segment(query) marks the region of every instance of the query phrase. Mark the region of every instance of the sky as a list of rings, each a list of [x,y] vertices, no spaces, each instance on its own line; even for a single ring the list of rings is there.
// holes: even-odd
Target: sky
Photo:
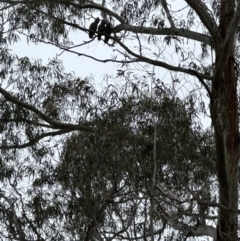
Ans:
[[[12,51],[20,57],[28,56],[30,59],[34,59],[38,58],[43,60],[43,63],[47,63],[49,59],[50,59],[59,55],[58,58],[62,60],[66,72],[74,71],[77,76],[84,78],[91,75],[93,76],[95,80],[99,79],[101,80],[106,73],[112,74],[116,73],[118,68],[116,64],[110,62],[104,63],[99,63],[93,60],[83,56],[78,56],[75,54],[67,52],[64,52],[58,48],[52,45],[48,45],[43,43],[36,44],[32,43],[27,43],[25,39],[22,39],[20,42],[11,46]],[[87,55],[95,56],[95,57],[104,60],[106,56],[110,56],[111,52],[112,52],[109,46],[102,41],[95,40],[91,43],[81,48],[77,48],[73,50],[80,51]],[[85,41],[89,41],[88,35],[87,33],[78,31],[79,32],[71,32],[71,38],[75,44],[81,44]]]
[[[117,75],[117,70],[121,68],[120,64],[108,62],[106,63],[100,63],[92,59],[83,56],[79,56],[75,54],[60,50],[54,46],[41,43],[37,45],[33,43],[28,43],[23,37],[20,42],[10,47],[14,53],[21,57],[27,56],[31,59],[41,59],[45,65],[48,61],[48,60],[58,55],[58,58],[62,60],[66,72],[75,72],[75,75],[81,78],[92,77],[96,85],[101,85],[105,82],[104,78],[106,74],[111,75],[114,77]],[[110,59],[112,55],[117,53],[112,51],[113,49],[107,45],[102,41],[95,39],[91,43],[84,46],[72,49],[87,55],[93,56],[99,59]],[[171,74],[165,69],[157,67],[150,67],[150,70],[154,70],[156,74],[156,78],[160,78],[166,84],[172,85],[172,76],[179,74],[172,72]],[[71,32],[71,40],[77,45],[89,41],[88,33],[78,30]],[[171,64],[175,63],[174,54],[175,49],[171,50],[163,50],[163,56],[167,58],[159,60],[165,60]],[[197,50],[194,42],[185,43],[186,51],[192,50],[197,55],[199,51]],[[188,87],[184,86],[186,84],[184,81],[178,94],[182,95],[184,99],[187,93],[184,89],[188,90]],[[176,11],[183,8],[184,6],[182,1],[175,1],[173,5]],[[210,119],[203,116],[202,119],[204,126],[210,126]],[[187,76],[185,81],[190,83],[192,78],[191,76]],[[178,57],[176,63],[178,65]],[[208,104],[208,100],[206,100],[206,104]]]
[[[95,84],[101,86],[105,81],[105,75],[107,74],[115,78],[117,74],[117,70],[122,68],[120,64],[108,62],[106,63],[101,63],[89,58],[60,50],[54,46],[41,43],[37,45],[33,43],[27,43],[26,39],[22,38],[20,42],[10,47],[12,49],[13,53],[18,55],[18,57],[23,57],[27,56],[31,59],[41,59],[45,64],[52,58],[57,57],[62,60],[66,72],[74,72],[75,75],[83,79],[91,76]],[[102,41],[95,39],[89,44],[73,49],[84,54],[89,55],[102,60],[111,58],[117,52],[112,52],[113,48],[107,45]],[[150,67],[150,70],[154,70],[157,78],[161,79],[166,84],[172,86],[172,76],[176,77],[181,76],[177,73],[172,72],[171,74],[165,69],[158,67]],[[79,45],[90,40],[87,33],[79,30],[71,31],[70,39],[73,41],[75,45]],[[165,61],[170,64],[174,64],[178,65],[178,58],[174,59],[175,49],[160,49],[162,52],[159,60]],[[184,98],[187,96],[189,89],[194,88],[192,85],[185,84],[193,82],[191,76],[186,76],[186,82],[182,81],[182,85],[178,86],[178,94]],[[201,52],[197,50],[198,43],[189,41],[185,41],[184,47],[187,51],[191,51],[196,57]],[[181,13],[184,19],[184,14],[186,3],[178,0],[179,1],[173,1],[172,10],[178,14],[178,9],[184,9]],[[204,126],[207,127],[211,125],[210,118],[203,115],[200,117]],[[196,23],[196,30],[200,30],[199,26]],[[206,107],[208,104],[208,100],[206,97]],[[131,44],[130,40],[127,44]],[[160,50],[157,48],[156,52]]]
[[[59,57],[63,62],[63,66],[65,67],[65,71],[68,72],[74,71],[76,75],[82,78],[92,76],[96,83],[100,84],[103,80],[106,73],[110,75],[116,76],[119,65],[111,62],[105,63],[99,63],[91,59],[87,58],[83,56],[78,56],[74,54],[65,52],[64,53],[60,50],[53,46],[44,44],[38,44],[37,46],[33,43],[28,43],[23,39],[17,44],[11,46],[12,52],[20,57],[28,56],[30,59],[34,59],[38,58],[43,60],[43,63],[47,63],[49,59],[53,58],[62,53]],[[81,52],[88,55],[93,56],[97,58],[102,59],[110,58],[112,53],[112,48],[105,44],[101,40],[100,42],[96,39],[91,43],[81,48]],[[75,44],[80,44],[85,41],[89,41],[88,34],[79,30],[71,33],[71,37]],[[171,76],[165,69],[155,67],[156,76],[163,79],[165,83],[171,83]],[[204,126],[208,127],[211,123],[209,118],[202,116],[201,120]],[[179,94],[185,95],[184,90]],[[171,56],[171,52],[169,52],[169,57]],[[194,47],[190,45],[189,48]],[[193,77],[189,77],[190,80]],[[206,100],[207,105],[208,100]]]

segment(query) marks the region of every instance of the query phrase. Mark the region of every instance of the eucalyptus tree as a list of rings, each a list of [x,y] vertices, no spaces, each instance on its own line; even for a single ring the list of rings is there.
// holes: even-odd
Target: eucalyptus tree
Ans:
[[[216,188],[213,183],[216,173],[213,165],[215,161],[214,152],[214,144],[211,130],[203,131],[199,123],[193,123],[190,116],[198,112],[193,112],[194,104],[188,110],[184,109],[189,105],[188,101],[182,102],[178,99],[171,99],[165,95],[147,96],[142,93],[140,98],[134,94],[129,98],[115,98],[115,104],[107,104],[108,111],[105,111],[97,118],[93,122],[97,129],[97,133],[75,133],[65,142],[60,162],[49,176],[55,177],[51,185],[61,184],[62,188],[57,191],[59,199],[59,206],[67,205],[68,209],[60,213],[66,218],[67,232],[74,233],[78,232],[80,239],[90,240],[106,238],[112,240],[149,239],[166,239],[177,240],[205,235],[214,236],[215,229],[208,222],[216,223],[217,214],[213,215],[212,211],[208,204],[216,201],[216,196],[211,192],[211,188]],[[45,177],[37,183],[38,188],[42,187],[46,181]],[[172,232],[166,228],[169,224],[172,228]],[[69,193],[63,199],[64,193]],[[206,203],[201,203],[202,197]]]
[[[200,85],[208,99],[210,116],[214,130],[216,175],[218,182],[218,196],[216,201],[203,195],[192,187],[185,185],[186,192],[189,196],[189,206],[173,209],[172,212],[164,213],[164,207],[161,211],[167,224],[181,231],[186,237],[206,235],[218,240],[237,240],[238,216],[238,166],[239,144],[238,95],[237,85],[239,57],[238,53],[240,6],[240,0],[214,0],[210,2],[201,0],[188,0],[182,1],[156,0],[129,1],[121,0],[98,1],[46,0],[16,0],[1,1],[1,47],[0,51],[1,63],[1,136],[2,161],[5,170],[2,174],[3,183],[8,179],[11,186],[20,199],[19,206],[22,206],[22,221],[16,217],[20,214],[14,210],[15,197],[1,193],[1,203],[2,218],[6,219],[6,230],[2,230],[2,235],[9,233],[8,239],[14,237],[23,240],[27,239],[26,226],[32,230],[38,239],[43,238],[38,228],[35,224],[24,210],[28,206],[16,188],[24,172],[13,171],[16,164],[29,175],[43,175],[40,167],[55,169],[49,162],[55,157],[54,147],[55,143],[50,138],[76,131],[83,133],[96,133],[94,120],[98,113],[98,105],[102,100],[85,80],[81,80],[72,74],[64,73],[63,67],[57,58],[44,65],[38,60],[30,61],[28,57],[20,58],[10,52],[11,46],[25,36],[29,42],[49,44],[78,56],[80,61],[84,58],[89,58],[101,64],[108,62],[118,63],[122,65],[118,72],[118,77],[127,81],[133,70],[147,70],[143,76],[147,82],[150,66],[154,66],[155,71],[166,69],[171,75],[174,86],[187,82],[192,86]],[[99,47],[113,51],[110,57],[105,55],[108,51],[102,51],[100,58],[83,52],[82,48],[96,41],[97,32],[93,39],[87,39],[89,26],[98,16],[111,26],[112,32],[108,43]],[[185,215],[193,203],[198,203],[204,210],[204,220],[197,218],[188,224],[174,215],[182,208]],[[72,30],[81,32],[86,38],[82,43],[74,43],[70,36]],[[28,148],[31,158],[23,158],[20,149]],[[205,222],[206,217],[209,220],[214,220],[218,223],[212,226]],[[217,209],[217,215],[207,216],[212,208]],[[152,225],[150,238],[154,238],[154,222]],[[32,158],[36,160],[39,169],[33,167]],[[193,162],[195,158],[190,155],[186,158]],[[194,52],[196,46],[201,49],[200,53]],[[98,239],[109,237],[98,235]],[[47,238],[54,234],[49,231]],[[177,129],[172,136],[177,137]],[[179,174],[179,182],[184,183]],[[190,209],[193,218],[194,209]],[[196,88],[194,94],[199,94]]]

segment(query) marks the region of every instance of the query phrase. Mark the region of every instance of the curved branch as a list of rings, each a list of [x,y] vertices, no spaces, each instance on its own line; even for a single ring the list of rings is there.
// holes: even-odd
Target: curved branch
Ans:
[[[211,96],[211,92],[208,86],[204,81],[204,79],[212,80],[212,77],[208,75],[204,75],[194,70],[190,69],[186,69],[179,67],[172,66],[160,61],[153,60],[134,53],[125,45],[118,39],[113,37],[110,37],[113,39],[121,45],[129,54],[133,55],[137,59],[129,60],[124,60],[104,59],[98,59],[92,56],[81,53],[71,50],[74,47],[67,48],[57,45],[54,43],[52,43],[37,39],[37,41],[56,46],[65,51],[73,53],[78,55],[79,56],[83,56],[94,60],[100,62],[105,63],[110,62],[123,63],[121,64],[127,63],[144,62],[148,63],[174,71],[178,71],[192,75],[197,77],[202,85],[204,86],[210,96]]]
[[[54,126],[41,123],[37,122],[38,121],[33,121],[28,119],[22,118],[8,118],[7,120],[1,119],[0,118],[0,123],[13,123],[11,122],[17,123],[21,122],[28,123],[28,124],[37,126],[42,127],[54,129],[60,129],[55,127]]]
[[[32,105],[26,103],[19,100],[8,92],[2,88],[0,86],[0,93],[9,101],[13,103],[21,106],[33,112],[39,116],[43,120],[48,123],[52,126],[59,129],[78,130],[88,132],[94,132],[94,129],[81,125],[68,124],[53,120],[53,119],[49,117]]]
[[[73,5],[80,9],[87,9],[91,8],[100,10],[100,11],[104,12],[109,15],[115,17],[119,22],[124,23],[124,19],[117,14],[116,12],[112,11],[111,10],[107,8],[102,5],[95,3],[91,1],[87,1],[90,3],[88,4],[84,4],[80,5],[71,3],[73,2],[69,3],[69,4]],[[65,3],[65,1],[58,1],[61,3]]]
[[[201,84],[203,85],[207,92],[211,100],[212,97],[212,93],[208,85],[207,85],[202,77],[202,76],[199,75],[198,72],[195,71],[194,74],[198,79]]]
[[[155,60],[139,55],[135,53],[131,50],[118,39],[114,38],[115,41],[124,49],[130,54],[135,57],[140,61],[151,64],[152,65],[162,67],[169,70],[174,71],[176,71],[188,74],[194,76],[199,77],[197,78],[203,79],[212,80],[212,76],[207,75],[203,74],[200,73],[195,70],[182,68],[183,67],[178,67],[171,65],[168,64],[164,62]]]
[[[102,60],[89,55],[88,55],[74,51],[71,50],[67,48],[64,48],[59,46],[57,46],[61,49],[65,51],[73,53],[78,55],[79,56],[83,56],[94,60],[95,61],[104,63],[111,62],[124,64],[129,63],[141,62],[141,60],[135,59],[127,61],[128,60],[124,60],[108,59],[102,59]]]
[[[67,48],[52,42],[48,42],[34,37],[33,39],[34,39],[39,42],[46,44],[52,45],[57,47],[62,50],[64,50],[59,54],[56,55],[59,56],[65,51],[68,52],[75,54],[79,56],[83,56],[94,60],[95,61],[104,63],[111,62],[125,64],[129,63],[142,62],[141,60],[135,59],[129,60],[125,60],[107,59],[99,59],[87,54],[80,53],[76,51],[70,50],[72,49],[83,45],[88,42],[84,42],[84,44],[81,44],[77,45]],[[92,41],[88,41],[91,42],[94,40],[95,36]],[[23,34],[27,36],[26,34],[22,33]],[[114,37],[113,39],[115,39]],[[1,119],[0,121],[1,123]],[[97,31],[96,32],[97,34]]]
[[[51,137],[64,134],[71,132],[73,130],[61,130],[59,131],[51,132],[40,134],[42,135],[37,135],[36,137],[32,139],[28,142],[21,145],[10,145],[12,146],[4,145],[0,145],[0,150],[18,149],[21,149],[32,146],[38,142],[40,140],[46,137],[51,136]]]
[[[189,5],[197,14],[202,22],[206,27],[211,35],[213,39],[215,47],[217,50],[219,47],[219,43],[221,43],[222,39],[217,25],[214,19],[210,16],[209,11],[209,10],[203,1],[199,0],[185,0]]]

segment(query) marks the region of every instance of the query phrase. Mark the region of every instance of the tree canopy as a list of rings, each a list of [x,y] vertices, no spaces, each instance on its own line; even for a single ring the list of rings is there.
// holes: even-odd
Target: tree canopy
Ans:
[[[3,240],[137,240],[184,240],[201,237],[222,241],[235,241],[238,237],[238,178],[239,136],[238,104],[239,40],[240,0],[214,0],[210,2],[202,0],[171,1],[167,0],[106,0],[99,1],[77,0],[18,0],[7,0],[0,3],[1,14],[0,57],[0,106],[1,153],[0,190],[0,235]],[[66,72],[60,56],[68,52],[79,61],[91,60],[88,70],[93,72],[96,64],[103,66],[109,62],[115,64],[116,72],[112,76],[106,68],[106,75],[101,79],[94,80],[89,76],[78,76],[73,72]],[[22,41],[35,44],[36,50],[44,51],[42,44],[49,45],[56,49],[57,55],[46,63],[39,59],[32,59],[27,55],[21,58],[11,50]],[[203,126],[203,117],[211,118],[211,127]],[[100,88],[96,84],[104,80],[106,84]],[[96,53],[90,52],[90,48],[97,48]],[[80,36],[77,40],[72,33],[76,33]],[[102,28],[96,28],[101,21]]]

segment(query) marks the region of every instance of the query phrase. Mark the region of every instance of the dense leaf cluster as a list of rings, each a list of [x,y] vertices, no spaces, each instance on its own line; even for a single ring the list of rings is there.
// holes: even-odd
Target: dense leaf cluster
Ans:
[[[108,1],[68,0],[9,0],[0,2],[0,132],[1,136],[0,181],[0,240],[60,240],[75,240],[185,240],[189,237],[208,235],[214,238],[218,218],[214,208],[218,207],[218,185],[216,169],[216,143],[211,129],[203,128],[200,122],[205,110],[205,95],[212,101],[216,93],[212,93],[211,84],[215,73],[213,55],[215,41],[204,24],[199,22],[195,9],[190,7],[190,3],[198,9],[205,9],[205,1],[185,1],[188,6],[177,10],[165,0],[112,0]],[[93,78],[76,77],[74,73],[66,73],[62,62],[56,57],[45,63],[38,59],[32,60],[27,56],[20,58],[11,52],[11,46],[23,39],[36,44],[43,43],[52,45],[64,52],[69,52],[81,58],[86,57],[101,63],[110,62],[118,64],[119,69],[116,77],[105,76],[107,80],[112,82],[100,90],[95,88]],[[89,23],[98,16],[114,26],[110,44],[102,47],[104,55],[106,48],[113,50],[111,57],[90,55],[81,49],[92,41],[88,39]],[[161,67],[171,71],[179,71],[179,75],[170,74],[171,86],[164,85],[162,80],[155,79],[157,71],[151,67]],[[218,24],[221,13],[220,2],[214,0],[208,5]],[[73,31],[81,32],[86,38],[74,40],[71,35]],[[190,41],[199,43],[199,52],[189,49]],[[238,55],[236,55],[234,71],[238,74]],[[227,122],[221,123],[224,131],[228,126]],[[228,17],[231,19],[233,14],[230,10]],[[218,116],[222,118],[226,116],[222,112]],[[195,76],[189,80],[186,76]],[[220,78],[225,87],[224,78]],[[206,60],[211,55],[211,61]],[[196,84],[195,79],[200,81]]]

